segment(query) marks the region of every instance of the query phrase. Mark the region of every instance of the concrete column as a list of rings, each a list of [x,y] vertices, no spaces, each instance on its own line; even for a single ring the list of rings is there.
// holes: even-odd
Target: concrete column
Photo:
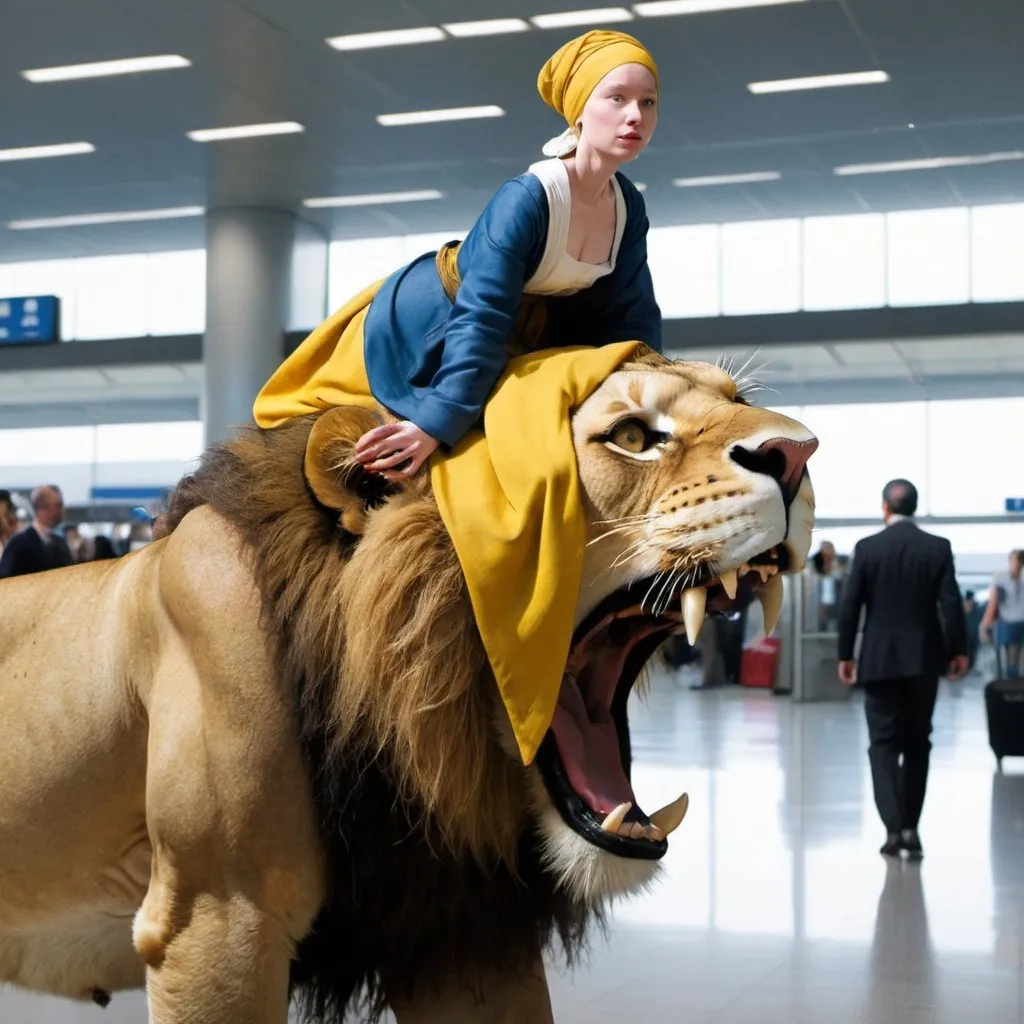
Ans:
[[[255,396],[283,359],[285,330],[314,327],[326,313],[327,237],[286,210],[258,208],[219,208],[207,213],[207,306],[203,356],[205,375],[201,407],[206,444],[230,438],[239,424],[252,423],[252,404]]]

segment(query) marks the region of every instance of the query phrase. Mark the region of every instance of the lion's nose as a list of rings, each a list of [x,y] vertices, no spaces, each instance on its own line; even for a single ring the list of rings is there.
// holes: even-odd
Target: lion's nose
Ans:
[[[770,476],[778,482],[786,505],[791,504],[799,488],[807,462],[818,446],[818,439],[812,438],[800,441],[779,437],[763,442],[754,451],[737,444],[731,451],[729,456],[741,466],[749,470]]]

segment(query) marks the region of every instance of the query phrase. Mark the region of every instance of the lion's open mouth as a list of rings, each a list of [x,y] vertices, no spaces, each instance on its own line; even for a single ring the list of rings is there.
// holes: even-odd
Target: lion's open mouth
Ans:
[[[640,806],[630,784],[630,740],[626,709],[628,697],[641,671],[658,646],[689,619],[691,636],[696,634],[705,614],[720,614],[743,608],[757,595],[765,606],[765,619],[773,625],[781,605],[781,574],[788,566],[789,554],[782,545],[753,559],[738,571],[716,577],[706,568],[685,592],[680,587],[669,594],[659,593],[650,578],[620,589],[601,602],[576,629],[554,719],[536,759],[552,799],[565,823],[590,842],[620,856],[658,860],[667,850],[667,835],[681,823],[688,803],[686,795],[648,816]]]

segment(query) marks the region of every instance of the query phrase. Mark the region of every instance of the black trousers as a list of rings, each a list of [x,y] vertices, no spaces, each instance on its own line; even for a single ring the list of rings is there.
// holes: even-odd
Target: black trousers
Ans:
[[[933,677],[917,677],[864,683],[866,716],[870,741],[869,754],[876,806],[888,833],[917,828],[925,797],[930,758],[932,721],[939,680]]]

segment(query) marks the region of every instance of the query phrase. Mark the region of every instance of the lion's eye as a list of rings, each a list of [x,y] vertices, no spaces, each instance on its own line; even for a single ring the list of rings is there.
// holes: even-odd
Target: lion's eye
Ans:
[[[665,442],[668,438],[667,434],[653,431],[641,420],[631,419],[618,424],[602,439],[607,443],[611,444],[626,452],[633,454],[638,454]]]
[[[636,453],[643,451],[647,446],[646,430],[640,424],[634,421],[629,421],[616,428],[609,439],[612,443],[626,451]]]

